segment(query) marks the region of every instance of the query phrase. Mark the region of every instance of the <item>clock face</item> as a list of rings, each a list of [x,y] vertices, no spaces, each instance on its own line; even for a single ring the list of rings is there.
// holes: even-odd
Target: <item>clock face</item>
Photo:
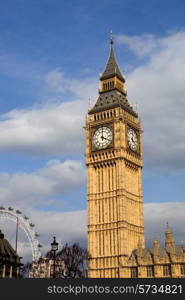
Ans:
[[[136,152],[138,149],[138,138],[136,133],[134,129],[130,128],[129,128],[127,132],[127,139],[129,146],[131,150]]]
[[[97,149],[104,149],[112,142],[113,136],[112,131],[109,127],[103,126],[101,127],[99,127],[95,132],[93,138],[93,143]]]

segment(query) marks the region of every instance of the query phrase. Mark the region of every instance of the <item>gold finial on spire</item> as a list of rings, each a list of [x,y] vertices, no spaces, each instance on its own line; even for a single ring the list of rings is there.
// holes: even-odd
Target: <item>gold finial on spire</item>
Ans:
[[[110,32],[109,38],[111,46],[112,45],[114,44],[113,36],[112,29]]]

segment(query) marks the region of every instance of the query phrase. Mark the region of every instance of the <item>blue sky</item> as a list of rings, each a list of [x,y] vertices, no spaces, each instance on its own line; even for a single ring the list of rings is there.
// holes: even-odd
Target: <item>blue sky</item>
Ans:
[[[84,148],[83,127],[89,103],[93,104],[97,98],[99,73],[103,71],[108,55],[108,36],[111,29],[115,39],[115,49],[117,60],[126,77],[127,82],[128,98],[132,105],[136,104],[144,128],[143,139],[144,164],[143,181],[144,200],[147,206],[146,211],[158,204],[161,209],[157,210],[158,216],[152,216],[155,222],[161,212],[161,227],[154,230],[156,231],[163,229],[174,210],[174,202],[178,203],[179,210],[184,212],[185,180],[185,161],[184,124],[185,102],[184,98],[185,28],[184,14],[185,10],[185,2],[181,0],[171,1],[145,0],[104,0],[100,1],[62,0],[24,0],[5,1],[1,0],[0,7],[0,192],[0,204],[22,210],[33,219],[39,231],[43,234],[42,243],[47,246],[48,236],[55,232],[60,240],[85,240],[86,180],[84,161]],[[179,227],[183,225],[177,219],[173,219],[172,226],[179,240],[182,239]],[[68,229],[60,228],[59,223],[63,224],[64,219]],[[47,219],[52,226],[47,227],[42,219]],[[151,217],[148,213],[145,219],[147,223]],[[71,225],[71,213],[73,213],[73,221]]]

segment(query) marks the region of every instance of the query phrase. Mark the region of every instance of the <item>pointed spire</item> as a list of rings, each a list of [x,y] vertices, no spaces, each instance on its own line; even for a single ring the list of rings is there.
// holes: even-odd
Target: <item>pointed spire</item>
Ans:
[[[140,238],[139,237],[138,244],[138,249],[142,249],[142,242]]]
[[[116,62],[113,46],[114,42],[113,41],[112,31],[109,37],[110,49],[109,58],[103,74],[100,75],[99,90],[99,96],[95,104],[88,112],[88,114],[94,114],[94,113],[117,107],[121,107],[132,115],[137,118],[138,116],[136,112],[134,111],[127,98],[127,91],[125,85],[125,79],[120,70]],[[143,243],[144,245],[144,240]]]
[[[110,51],[108,61],[105,68],[104,72],[101,74],[100,79],[101,80],[107,79],[112,77],[117,76],[121,81],[125,82],[125,79],[120,70],[117,64],[116,59],[114,54],[113,43],[114,45],[112,30],[109,37],[110,49]]]
[[[173,245],[174,247],[175,243],[175,242],[172,231],[170,230],[168,222],[167,223],[165,233],[165,246],[168,246]]]
[[[114,43],[112,30],[111,29],[109,37],[110,43],[110,45],[113,45]]]
[[[165,234],[171,234],[171,231],[169,227],[169,223],[167,221],[166,226]]]
[[[158,253],[160,245],[158,239],[154,239],[153,244],[153,253],[155,256],[159,254]]]

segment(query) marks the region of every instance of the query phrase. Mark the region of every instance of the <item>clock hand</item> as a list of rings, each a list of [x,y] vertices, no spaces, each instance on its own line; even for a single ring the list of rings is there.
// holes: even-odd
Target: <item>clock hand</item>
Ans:
[[[102,129],[102,133],[101,138],[103,142],[103,137],[104,139],[103,134],[103,127],[100,129]]]
[[[109,141],[111,140],[105,137],[102,138],[105,139]]]

